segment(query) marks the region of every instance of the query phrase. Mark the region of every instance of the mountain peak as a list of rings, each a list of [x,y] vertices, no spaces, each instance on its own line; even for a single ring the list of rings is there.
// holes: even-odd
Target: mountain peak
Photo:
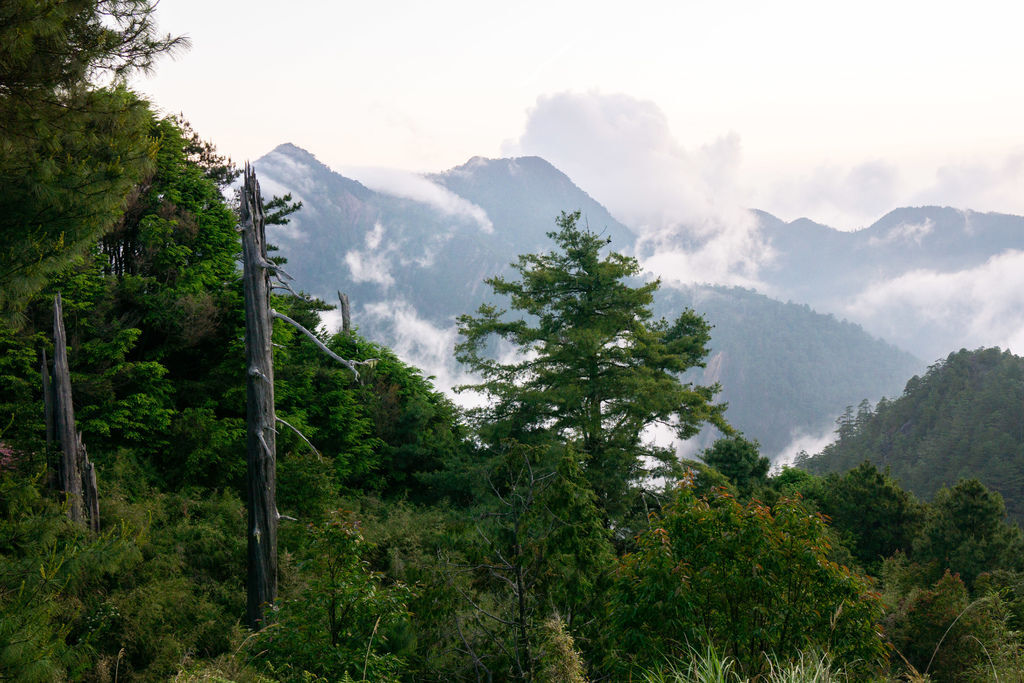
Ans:
[[[290,142],[286,142],[278,145],[263,157],[268,157],[272,155],[282,156],[306,163],[313,163],[323,165],[312,153]]]

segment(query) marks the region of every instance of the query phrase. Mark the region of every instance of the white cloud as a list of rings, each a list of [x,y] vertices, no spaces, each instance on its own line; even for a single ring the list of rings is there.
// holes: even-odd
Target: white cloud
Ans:
[[[792,430],[790,443],[781,450],[778,454],[773,457],[772,468],[775,472],[779,471],[784,467],[793,465],[798,455],[802,452],[812,455],[820,453],[824,448],[835,440],[835,434],[834,427],[830,425],[818,433],[809,432],[799,429]]]
[[[1001,154],[969,155],[952,159],[900,159],[893,157],[841,164],[828,161],[807,169],[796,168],[785,171],[776,166],[767,167],[754,176],[747,176],[747,185],[753,189],[748,203],[787,220],[805,217],[841,230],[852,230],[869,226],[894,208],[905,206],[935,205],[1024,215],[1024,195],[1019,191],[1024,182],[1024,149],[1014,149]]]
[[[884,236],[874,236],[869,239],[868,244],[874,246],[901,242],[908,243],[912,242],[917,245],[921,245],[923,238],[932,232],[934,228],[934,222],[929,218],[922,223],[916,224],[912,224],[902,223],[892,227]]]
[[[493,224],[484,210],[479,206],[463,198],[440,185],[418,174],[402,170],[377,167],[352,167],[344,169],[344,173],[354,178],[375,191],[406,198],[428,204],[446,215],[467,218],[475,222],[485,234],[493,232]]]
[[[760,235],[756,219],[742,204],[736,177],[742,150],[738,136],[730,134],[699,148],[685,149],[671,133],[666,116],[656,104],[620,94],[562,93],[539,98],[518,141],[505,144],[505,154],[534,154],[546,158],[639,234],[637,254],[643,265],[669,282],[711,282],[752,286],[757,283],[757,269],[771,255]]]
[[[931,204],[986,211],[1024,214],[1024,198],[1020,189],[1024,184],[1024,150],[1016,150],[997,158],[977,159],[965,159],[938,167],[930,183],[913,193],[907,203],[916,205]]]
[[[856,229],[869,226],[886,213],[899,205],[903,179],[900,170],[886,162],[875,160],[848,166],[822,164],[808,171],[761,179],[752,198],[757,207],[776,215],[787,221],[802,217],[842,230]]]
[[[453,387],[468,383],[474,383],[479,380],[458,367],[454,359],[454,347],[458,334],[456,326],[440,327],[420,317],[411,304],[403,299],[372,303],[362,307],[360,315],[365,317],[375,325],[387,330],[386,337],[392,340],[390,347],[404,361],[422,370],[426,375],[435,377],[434,384],[437,389],[444,392],[464,406],[477,404],[478,399],[470,393],[454,394]]]
[[[395,281],[391,273],[391,256],[397,251],[397,246],[393,243],[386,244],[384,249],[380,249],[384,236],[385,229],[381,223],[377,221],[371,231],[366,234],[364,239],[366,250],[351,250],[346,253],[344,259],[350,271],[352,279],[356,282],[371,282],[379,284],[385,289],[393,285]]]
[[[1024,352],[1024,251],[1010,251],[993,257],[979,267],[953,272],[939,272],[932,270],[914,270],[893,279],[870,285],[844,307],[844,314],[884,337],[899,343],[915,332],[929,334],[937,339],[957,339],[956,348],[932,348],[932,354],[942,355],[961,347],[970,348],[995,345],[1020,353]]]

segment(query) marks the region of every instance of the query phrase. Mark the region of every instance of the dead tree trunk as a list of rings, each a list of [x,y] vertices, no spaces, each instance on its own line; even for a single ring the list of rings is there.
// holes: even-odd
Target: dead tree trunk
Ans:
[[[78,445],[79,441],[75,426],[67,348],[66,336],[63,322],[61,297],[58,292],[54,301],[54,317],[53,328],[55,352],[54,357],[54,391],[56,414],[56,432],[61,448],[60,471],[60,485],[67,498],[68,509],[67,513],[72,522],[84,522],[82,474],[79,464]]]
[[[342,332],[346,334],[350,333],[351,329],[350,310],[350,304],[348,295],[338,291],[338,295],[342,318]]]
[[[80,460],[79,462],[82,475],[83,500],[87,518],[88,528],[97,534],[100,530],[100,521],[99,498],[96,473],[93,463],[89,460],[85,446],[82,440],[82,432],[77,432],[76,442]]]
[[[88,458],[81,433],[77,431],[75,423],[67,349],[66,335],[63,323],[61,295],[57,293],[54,302],[54,380],[51,386],[44,350],[42,358],[42,369],[47,428],[47,448],[49,452],[54,432],[61,445],[60,473],[59,480],[61,489],[68,498],[68,517],[76,522],[86,524],[91,531],[100,531],[99,498],[95,468]]]
[[[276,503],[276,443],[272,349],[272,316],[269,297],[271,265],[268,261],[265,238],[263,206],[258,183],[251,167],[246,163],[240,211],[243,252],[243,273],[246,327],[247,386],[248,547],[247,614],[250,627],[257,631],[263,624],[264,608],[275,600],[277,592],[277,540],[278,518]]]
[[[47,487],[51,490],[60,490],[59,469],[59,464],[54,462],[55,423],[54,404],[54,395],[47,355],[44,347],[41,353],[40,373],[41,372],[44,403],[44,415],[46,434],[45,461],[47,470],[46,477]]]

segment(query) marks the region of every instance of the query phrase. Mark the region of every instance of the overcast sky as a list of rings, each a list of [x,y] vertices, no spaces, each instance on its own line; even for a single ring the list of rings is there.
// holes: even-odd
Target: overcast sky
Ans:
[[[1020,34],[1024,5],[1008,2],[849,2],[597,2],[447,0],[370,2],[231,0],[161,0],[157,14],[163,30],[192,37],[191,51],[159,63],[154,74],[135,83],[167,112],[182,112],[200,133],[238,161],[257,158],[281,142],[294,142],[338,170],[374,165],[420,171],[444,170],[476,155],[541,154],[560,167],[597,198],[619,171],[601,165],[601,149],[612,140],[630,140],[649,147],[645,169],[656,156],[700,186],[681,191],[702,200],[721,194],[737,205],[765,209],[787,220],[807,216],[845,230],[867,225],[895,206],[934,203],[978,210],[1024,213],[1024,88],[1020,87],[1024,47]]]

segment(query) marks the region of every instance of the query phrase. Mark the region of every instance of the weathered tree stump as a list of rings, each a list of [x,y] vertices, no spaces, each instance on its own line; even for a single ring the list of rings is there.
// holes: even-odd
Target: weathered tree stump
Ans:
[[[44,347],[41,352],[40,368],[44,403],[44,415],[46,434],[45,459],[46,469],[46,480],[47,488],[54,491],[60,490],[61,486],[59,475],[59,463],[54,462],[55,423],[54,404],[54,393],[46,351]]]

